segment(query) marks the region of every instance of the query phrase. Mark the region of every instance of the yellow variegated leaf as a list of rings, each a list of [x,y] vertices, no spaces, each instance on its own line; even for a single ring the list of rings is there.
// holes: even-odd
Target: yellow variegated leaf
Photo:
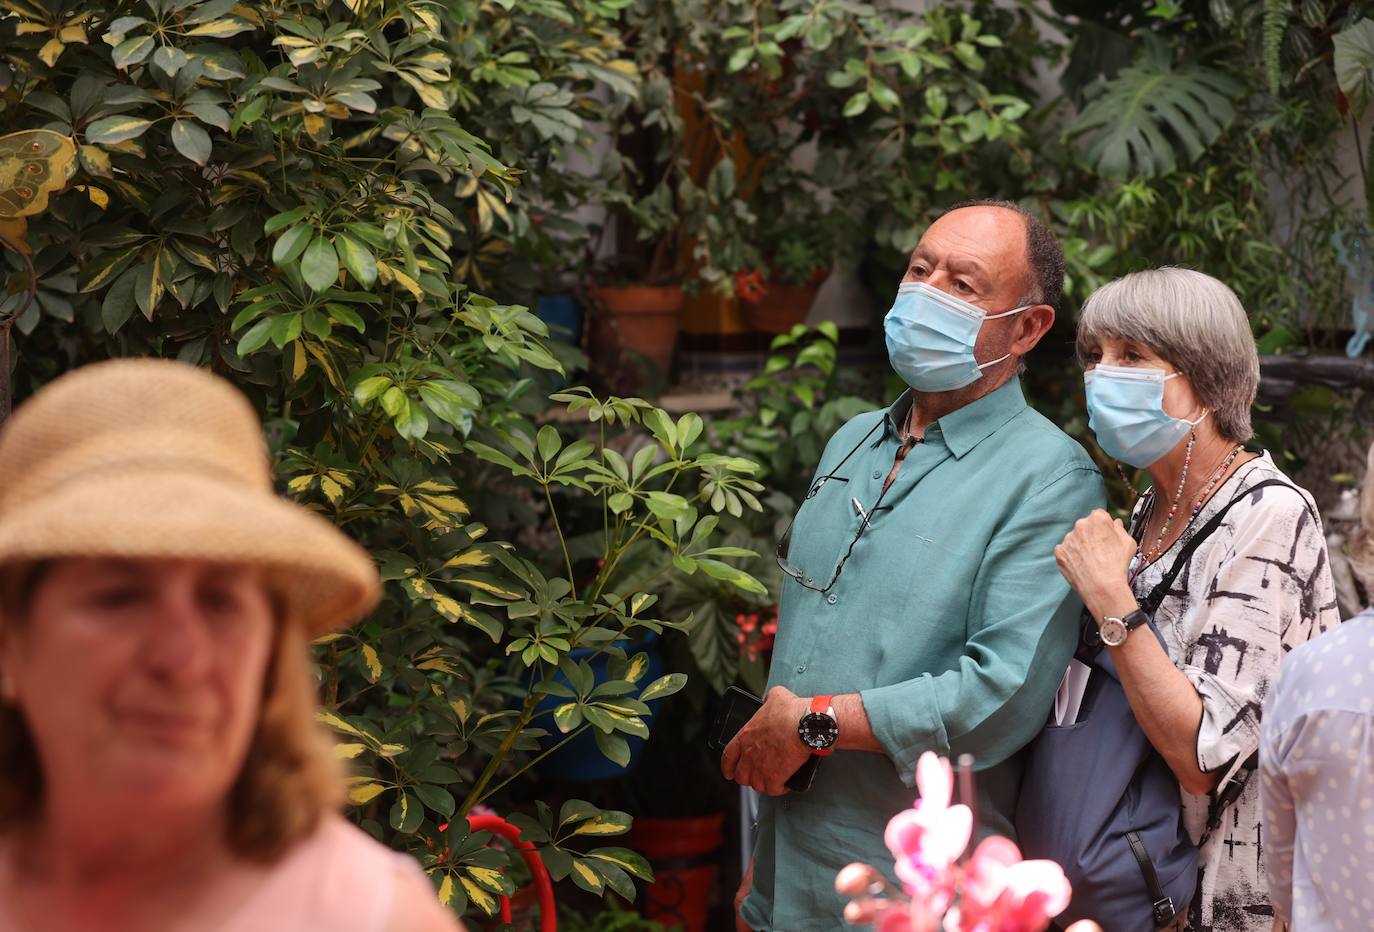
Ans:
[[[483,889],[466,877],[461,877],[460,881],[471,902],[476,905],[489,915],[495,915],[497,904],[497,900],[495,896]]]
[[[383,267],[386,267],[393,279],[413,295],[417,300],[423,298],[423,290],[418,282],[403,271],[389,266],[385,263],[379,262],[378,264],[379,274]]]
[[[301,493],[311,488],[317,478],[312,473],[294,478],[287,483],[288,490],[294,493]]]
[[[572,870],[581,877],[594,891],[599,893],[603,888],[604,882],[598,874],[583,862],[575,859],[572,863]]]
[[[390,758],[404,752],[407,748],[403,745],[397,744],[381,744],[379,752],[382,757]]]
[[[441,495],[425,495],[422,500],[445,512],[461,516],[468,515],[469,509],[465,502],[455,496]]]
[[[521,597],[519,593],[486,581],[471,579],[456,580],[464,585],[507,599],[517,599]]]
[[[577,827],[575,834],[588,835],[614,835],[623,834],[625,830],[624,825],[613,820],[590,819]]]
[[[356,785],[349,789],[349,801],[355,805],[361,805],[365,804],[387,789],[383,784],[369,782]]]
[[[438,891],[438,897],[441,904],[447,906],[451,905],[454,895],[454,883],[451,875],[446,874],[441,881]]]
[[[632,660],[626,674],[625,679],[632,683],[638,682],[647,671],[649,662],[647,655],[640,654],[635,656]]]
[[[325,475],[320,478],[321,489],[331,503],[336,505],[341,499],[343,494],[343,490],[339,483],[329,475]],[[300,348],[297,342],[297,352],[300,353]]]
[[[347,636],[339,632],[331,632],[314,639],[311,643],[317,646],[330,644]]]
[[[462,700],[451,700],[449,704],[457,717],[460,723],[466,723],[471,711],[466,701]]]
[[[370,645],[365,644],[361,646],[361,650],[368,673],[368,678],[369,682],[374,683],[380,678],[382,671],[382,666],[376,650]]]
[[[442,658],[438,658],[429,660],[416,664],[416,669],[429,671],[432,670],[443,672],[453,675],[459,675],[459,672],[453,668],[449,661]]]
[[[430,480],[426,480],[416,484],[412,488],[418,492],[436,492],[440,493],[453,491],[455,487]]]
[[[307,352],[319,363],[331,385],[337,391],[343,392],[344,387],[332,360],[322,348],[313,342],[305,340]]]
[[[58,37],[62,42],[70,44],[88,44],[88,37],[85,28],[79,25],[69,25],[62,28],[58,33]]]
[[[334,713],[327,710],[320,709],[317,713],[317,719],[324,724],[336,730],[367,740],[367,736],[358,729]]]
[[[102,210],[107,209],[109,202],[109,197],[108,193],[101,189],[88,185],[75,185],[73,189],[85,193],[90,202]]]
[[[444,568],[473,567],[484,566],[490,564],[490,555],[477,550],[468,550],[453,557],[444,564]]]
[[[495,892],[501,889],[502,874],[499,870],[479,867],[467,867],[466,871],[471,877],[485,888]]]
[[[47,41],[38,52],[38,56],[47,66],[52,67],[60,56],[65,48],[65,43],[55,37]]]
[[[22,36],[24,35],[42,33],[48,31],[48,27],[41,23],[35,22],[22,22],[15,26],[16,35]]]
[[[462,620],[468,616],[461,603],[449,596],[436,592],[433,600],[438,611],[448,619],[454,621]]]
[[[352,759],[357,757],[366,750],[366,746],[359,743],[341,743],[334,746],[334,751],[337,758],[342,759]]]
[[[292,372],[291,377],[292,381],[297,381],[305,374],[307,361],[305,352],[299,341],[293,341],[294,351],[292,365]]]

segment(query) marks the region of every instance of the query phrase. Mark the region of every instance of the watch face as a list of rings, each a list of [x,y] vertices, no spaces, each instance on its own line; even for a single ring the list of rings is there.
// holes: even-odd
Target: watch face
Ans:
[[[1103,643],[1109,646],[1120,646],[1126,639],[1128,631],[1121,619],[1112,617],[1103,619],[1100,628],[1100,633]]]
[[[807,747],[817,750],[823,750],[832,746],[838,738],[838,727],[836,721],[830,716],[823,713],[811,712],[804,716],[799,723],[798,731],[802,741]]]

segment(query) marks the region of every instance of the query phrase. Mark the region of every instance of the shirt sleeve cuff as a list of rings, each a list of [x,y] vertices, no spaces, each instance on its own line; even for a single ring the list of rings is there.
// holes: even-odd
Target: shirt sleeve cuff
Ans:
[[[1259,708],[1257,703],[1240,703],[1224,683],[1201,668],[1186,665],[1182,670],[1196,688],[1202,701],[1203,711],[1197,738],[1196,755],[1199,768],[1204,772],[1212,772],[1221,769],[1233,769],[1259,747]]]
[[[916,763],[922,752],[929,750],[946,757],[949,753],[948,741],[939,708],[932,677],[925,673],[920,677],[895,684],[861,691],[860,695],[873,735],[893,762],[903,783],[908,787],[914,787]]]

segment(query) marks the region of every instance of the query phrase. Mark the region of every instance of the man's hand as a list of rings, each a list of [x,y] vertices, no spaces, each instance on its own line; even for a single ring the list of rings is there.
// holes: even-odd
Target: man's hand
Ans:
[[[754,864],[751,860],[746,870],[740,886],[735,896],[734,907],[736,926],[736,932],[754,932],[742,918],[740,912],[743,901],[748,895],[752,887]]]
[[[722,772],[726,778],[770,796],[778,796],[787,792],[785,783],[808,759],[810,751],[802,742],[797,731],[800,720],[808,711],[809,703],[783,687],[774,687],[768,691],[763,706],[727,746],[722,757]]]

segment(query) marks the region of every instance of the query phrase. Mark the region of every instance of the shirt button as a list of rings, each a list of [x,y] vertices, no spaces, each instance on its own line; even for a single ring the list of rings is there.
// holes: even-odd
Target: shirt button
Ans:
[[[815,581],[810,577],[809,576],[805,578],[805,583],[808,585],[812,585]]]
[[[799,674],[804,673],[807,668],[805,664],[801,664],[797,666],[796,671]]]
[[[875,479],[879,479],[883,476],[880,470],[875,470],[871,476]]]
[[[832,605],[836,604],[838,598],[834,595],[830,595],[827,599],[828,603]]]

